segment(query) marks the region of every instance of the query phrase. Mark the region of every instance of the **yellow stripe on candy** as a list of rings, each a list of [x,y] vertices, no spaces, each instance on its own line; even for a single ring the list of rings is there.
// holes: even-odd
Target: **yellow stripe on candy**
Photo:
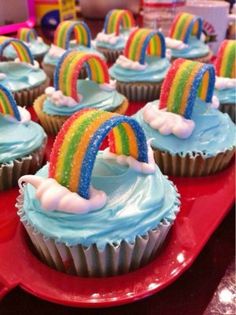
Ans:
[[[138,148],[137,143],[136,136],[134,132],[134,131],[129,124],[125,123],[123,123],[123,125],[126,131],[129,138],[129,145],[130,143],[129,150],[129,155],[135,158],[136,160],[138,157]]]

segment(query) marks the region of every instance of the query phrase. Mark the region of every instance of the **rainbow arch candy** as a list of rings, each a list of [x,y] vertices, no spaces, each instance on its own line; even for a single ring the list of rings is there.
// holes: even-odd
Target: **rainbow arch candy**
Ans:
[[[195,101],[197,96],[204,101],[211,102],[213,94],[215,81],[215,73],[213,65],[204,64],[199,62],[182,59],[176,59],[173,63],[167,74],[162,86],[161,90],[160,101],[160,108],[167,107],[168,111],[179,114],[183,116],[188,119],[191,119],[192,112]]]
[[[34,29],[26,28],[20,28],[17,33],[17,37],[18,39],[28,43],[32,41],[37,39],[37,33]]]
[[[101,144],[108,134],[110,138],[110,150],[117,154],[129,155],[141,162],[148,162],[147,147],[146,139],[143,131],[139,124],[133,119],[129,117],[94,109],[86,109],[78,112],[69,118],[65,123],[59,133],[54,143],[50,158],[49,176],[57,180],[61,185],[66,186],[71,192],[76,192],[84,198],[89,199],[89,189],[93,167],[97,153]]]
[[[17,107],[17,105],[11,92],[1,84],[0,85],[0,113],[5,116],[8,115],[13,117],[17,120],[20,121],[21,119],[19,111]]]
[[[104,31],[106,34],[110,34],[115,33],[115,35],[119,35],[121,26],[125,29],[129,29],[135,26],[135,21],[133,15],[130,11],[126,10],[115,9],[108,12],[108,14],[106,16],[104,26]]]
[[[219,49],[216,61],[215,60],[216,75],[223,77],[234,78],[236,77],[236,40],[224,40],[221,45]]]
[[[163,34],[160,32],[144,28],[140,28],[133,31],[130,35],[125,47],[124,52],[124,56],[131,60],[140,62],[141,64],[145,64],[145,58],[146,54],[157,56],[163,58],[165,57],[166,49],[165,40]]]
[[[78,100],[77,82],[80,70],[85,65],[90,79],[100,84],[105,83],[109,83],[109,75],[107,66],[103,60],[98,56],[94,54],[89,54],[84,52],[70,51],[66,51],[62,56],[57,64],[54,75],[54,86],[56,90],[61,90],[65,96],[69,96],[77,100]]]
[[[29,48],[27,46],[24,42],[18,39],[10,38],[4,36],[0,36],[0,56],[2,56],[4,50],[8,45],[12,45],[12,46],[15,50],[19,59],[21,62],[25,62],[30,64],[34,64],[34,60]]]
[[[54,38],[54,44],[57,46],[62,48],[66,50],[70,48],[70,41],[72,37],[73,33],[77,44],[85,45],[83,46],[90,47],[91,45],[91,33],[89,28],[87,24],[83,22],[69,21],[62,21],[58,26],[55,33]]]
[[[187,44],[189,41],[191,35],[196,36],[199,40],[201,35],[203,26],[203,22],[201,18],[188,13],[179,13],[175,18],[171,26],[170,33],[170,37],[175,39],[180,40]]]

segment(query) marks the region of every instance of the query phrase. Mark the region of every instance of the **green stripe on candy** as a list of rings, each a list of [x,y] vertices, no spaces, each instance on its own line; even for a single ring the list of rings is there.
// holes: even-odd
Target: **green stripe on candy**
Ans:
[[[93,121],[97,119],[100,115],[102,113],[95,111],[96,112],[93,111],[90,113],[87,112],[84,116],[83,120],[82,120],[80,125],[78,128],[70,141],[69,147],[67,152],[65,156],[67,156],[66,157],[63,164],[62,177],[60,181],[61,185],[68,187],[69,187],[70,178],[70,174],[73,167],[72,163],[74,155],[78,148],[81,139],[84,135],[86,130]],[[83,121],[84,119],[86,122]]]
[[[227,63],[228,65],[225,70],[223,74],[225,76],[223,77],[228,77],[230,78],[231,76],[233,64],[235,60],[236,56],[236,54],[235,45],[232,43],[230,43],[230,50],[228,55],[228,59]]]
[[[3,93],[0,92],[0,102],[3,106],[6,114],[10,114],[9,108]]]
[[[177,28],[177,33],[175,38],[178,39],[180,39],[183,31],[183,29],[185,25],[187,18],[188,20],[188,15],[184,16],[181,20],[179,24],[179,20],[177,23],[178,29]]]
[[[144,33],[145,35],[146,30],[142,30],[138,32],[138,36],[135,36],[135,40],[134,38],[130,46],[129,50],[131,50],[131,55],[129,54],[128,58],[132,60],[135,60],[136,54],[140,52],[135,49],[134,50],[134,46],[136,49],[138,44],[139,46],[139,42],[143,35]],[[140,50],[142,50],[142,46],[141,48]],[[144,39],[145,40],[146,36]],[[139,47],[137,48],[139,49]],[[143,46],[143,43],[142,44]]]
[[[121,139],[122,147],[122,154],[127,156],[130,155],[129,140],[125,127],[121,124],[116,127],[117,128],[118,128]]]
[[[65,33],[67,30],[67,24],[65,25],[63,25],[63,27],[60,32],[60,36],[58,36],[59,38],[59,44],[58,46],[62,48],[67,48],[65,47],[64,47],[64,43],[66,46],[66,38]]]

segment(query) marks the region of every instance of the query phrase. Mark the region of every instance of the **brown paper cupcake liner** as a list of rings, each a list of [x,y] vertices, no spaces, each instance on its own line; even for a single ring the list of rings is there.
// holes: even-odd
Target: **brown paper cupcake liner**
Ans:
[[[119,92],[127,97],[129,101],[138,101],[136,102],[143,101],[152,101],[159,98],[160,94],[160,90],[161,88],[162,82],[153,83],[143,82],[138,82],[130,83],[117,81],[117,89]]]
[[[43,112],[43,104],[46,98],[46,94],[42,95],[36,99],[33,105],[35,111],[41,124],[47,133],[52,135],[56,135],[64,123],[70,116],[50,115],[47,114]],[[119,114],[125,114],[129,104],[127,99],[125,99],[121,105],[113,112],[115,112]]]
[[[213,54],[211,51],[206,55],[201,57],[195,58],[191,58],[193,59],[187,58],[185,59],[191,59],[189,60],[196,61],[204,63],[210,63],[213,56]],[[171,59],[171,63],[172,62],[180,57],[172,57]]]
[[[226,168],[235,154],[235,148],[230,149],[220,153],[213,157],[205,157],[199,154],[194,154],[192,155],[188,154],[184,157],[177,154],[176,155],[172,155],[168,152],[161,151],[153,148],[155,161],[163,173],[167,175],[176,176],[197,177],[209,175],[214,174]]]
[[[220,104],[219,109],[221,112],[226,113],[229,115],[234,123],[236,122],[236,104],[230,103],[232,104],[229,103],[225,104]]]
[[[54,77],[55,65],[45,64],[43,61],[42,64],[41,63],[43,69],[49,78],[51,83],[52,85],[54,81]],[[83,68],[81,69],[79,75],[79,79],[83,79],[87,78],[87,72],[85,67],[81,67]]]
[[[34,100],[39,96],[43,94],[45,90],[49,85],[50,81],[48,77],[43,83],[38,86],[30,88],[31,89],[26,89],[16,92],[13,93],[14,97],[16,101],[17,105],[24,107],[25,106],[29,106],[33,105]]]
[[[104,249],[100,249],[94,244],[88,247],[86,247],[80,244],[73,246],[67,246],[66,244],[57,242],[52,238],[48,238],[35,229],[31,224],[24,219],[24,210],[22,209],[24,192],[20,189],[20,194],[17,200],[18,213],[25,228],[42,261],[51,267],[59,271],[71,274],[87,277],[98,277],[111,276],[126,273],[136,269],[146,264],[156,256],[167,236],[168,232],[173,224],[174,218],[170,221],[163,219],[160,223],[157,228],[148,231],[145,235],[139,236],[132,242],[123,241],[119,244],[114,244],[108,243]],[[179,210],[179,206],[176,205],[175,211],[175,216]]]
[[[24,157],[15,159],[15,160],[9,163],[4,163],[0,164],[0,191],[2,191],[8,189],[12,187],[17,186],[18,180],[21,176],[28,174],[33,174],[41,167],[43,162],[47,140],[46,138],[40,148],[36,149],[35,151],[28,155]]]
[[[110,64],[110,63],[114,63],[119,56],[119,55],[123,54],[123,49],[115,50],[111,50],[106,48],[100,47],[96,47],[96,49],[104,55],[106,59],[106,62]]]

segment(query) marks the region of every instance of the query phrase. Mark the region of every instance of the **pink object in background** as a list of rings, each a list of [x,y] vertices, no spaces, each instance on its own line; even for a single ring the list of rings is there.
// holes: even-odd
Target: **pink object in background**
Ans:
[[[0,16],[0,34],[3,34],[16,32],[19,28],[26,27],[32,28],[35,24],[35,16],[34,1],[32,0],[24,0],[25,2],[26,3],[22,4],[23,0],[0,0],[0,5],[1,9]],[[2,24],[7,20],[14,23],[11,24],[3,25]],[[19,21],[19,15],[22,14],[22,21]],[[24,11],[25,8],[25,13]]]

